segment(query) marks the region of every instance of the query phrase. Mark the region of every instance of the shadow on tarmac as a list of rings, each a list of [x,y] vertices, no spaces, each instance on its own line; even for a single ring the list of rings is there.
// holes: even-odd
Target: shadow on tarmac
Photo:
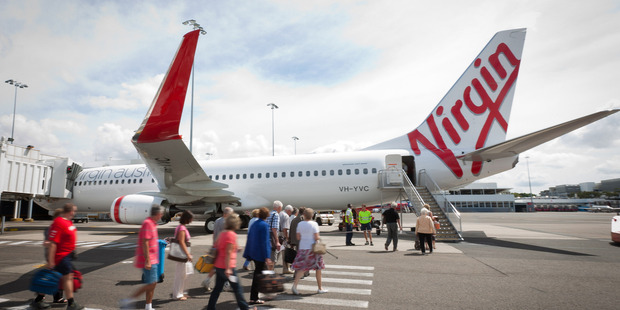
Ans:
[[[553,248],[545,247],[522,243],[492,238],[486,236],[484,232],[480,231],[473,231],[469,232],[464,232],[463,234],[464,242],[483,245],[515,249],[534,251],[556,254],[576,256],[595,256],[595,255],[577,252],[562,250]]]

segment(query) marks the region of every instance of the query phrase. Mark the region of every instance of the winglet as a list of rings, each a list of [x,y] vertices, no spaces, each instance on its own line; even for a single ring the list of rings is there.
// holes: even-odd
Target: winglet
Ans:
[[[132,139],[133,143],[147,143],[178,139],[181,139],[178,133],[179,126],[181,118],[190,75],[192,69],[197,42],[201,30],[194,30],[184,35],[184,38],[162,82],[149,110],[144,119],[141,125]]]

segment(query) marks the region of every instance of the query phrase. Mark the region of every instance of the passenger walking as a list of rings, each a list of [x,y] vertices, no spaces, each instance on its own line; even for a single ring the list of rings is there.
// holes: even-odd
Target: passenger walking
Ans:
[[[250,304],[264,304],[264,301],[259,299],[259,275],[261,275],[266,266],[272,266],[271,254],[270,233],[269,225],[265,221],[269,215],[269,210],[264,207],[259,209],[259,219],[252,225],[252,229],[248,233],[245,248],[243,256],[247,259],[252,260],[255,266],[251,288],[250,297]]]
[[[293,212],[293,208],[291,205],[287,205],[284,209],[279,215],[280,219],[280,239],[284,241],[284,246],[288,246],[290,234],[289,235],[290,223],[290,218]],[[284,255],[281,255],[282,259],[282,274],[294,274],[289,268],[289,264],[285,260]]]
[[[225,219],[235,211],[230,207],[225,207],[223,211],[222,217],[218,218],[214,223],[213,238],[213,244],[214,246],[219,235],[224,229]],[[203,280],[202,285],[207,291],[211,290],[210,286],[210,282],[211,278],[215,275],[215,269],[212,269],[207,276],[206,280]]]
[[[178,242],[181,249],[187,257],[189,262],[193,262],[193,258],[190,252],[190,248],[188,245],[191,237],[186,225],[190,224],[193,220],[193,213],[188,210],[184,210],[181,215],[179,222],[179,224],[175,230],[175,238]],[[175,267],[175,273],[172,294],[173,299],[181,301],[188,300],[184,290],[186,286],[187,274],[187,269],[186,262],[174,261]]]
[[[31,302],[30,307],[33,309],[47,309],[52,306],[44,301],[45,294],[37,292],[34,300]],[[49,239],[49,233],[51,225],[45,229],[44,234],[43,244],[44,250],[44,257],[47,262],[49,253],[49,249],[51,242]],[[66,299],[62,297],[63,295],[62,290],[59,289],[53,296],[53,303],[66,303]],[[55,219],[63,214],[63,208],[54,209],[53,219]]]
[[[216,281],[215,286],[210,296],[207,309],[212,310],[216,309],[215,305],[224,286],[227,281],[229,282],[235,295],[239,309],[244,310],[248,309],[248,305],[243,296],[243,290],[241,286],[235,269],[236,265],[237,251],[237,235],[235,231],[240,228],[240,220],[238,215],[234,213],[225,218],[225,230],[221,232],[214,247],[217,248],[217,255],[215,259],[214,266],[216,274]]]
[[[297,228],[299,223],[304,220],[304,218],[303,214],[305,210],[305,207],[300,207],[298,213],[298,215],[291,221],[289,233],[289,243],[293,249],[297,251],[298,249],[298,243],[299,241],[297,237]]]
[[[344,218],[346,229],[346,246],[352,246],[356,245],[352,242],[353,232],[353,223],[354,219],[353,216],[352,205],[348,203]]]
[[[248,228],[247,233],[248,235],[250,232],[250,230],[255,221],[259,219],[258,218],[259,209],[253,209],[251,213],[251,218],[248,224]],[[251,261],[247,259],[246,259],[243,265],[243,269],[245,270],[249,270],[249,265]]]
[[[369,245],[369,237],[370,239],[370,245],[372,246],[374,245],[372,239],[372,232],[371,234],[372,227],[371,223],[372,219],[371,211],[367,209],[365,204],[362,204],[362,208],[358,215],[359,219],[359,222],[361,226],[361,230],[363,231],[365,239],[365,245]]]
[[[143,294],[145,294],[146,303],[145,310],[153,310],[152,302],[158,278],[159,251],[157,223],[161,218],[163,214],[163,208],[159,205],[154,204],[151,208],[150,216],[143,221],[138,237],[138,241],[136,250],[135,267],[142,269],[142,277],[144,285],[134,292],[129,298],[121,300],[121,309],[129,309],[138,298]]]
[[[282,210],[283,204],[279,201],[274,201],[273,206],[273,212],[272,210],[269,217],[267,220],[268,226],[269,224],[271,243],[271,258],[273,259],[274,263],[278,261],[279,253],[280,253],[281,243],[279,238],[280,224],[280,217],[279,215]]]
[[[393,251],[397,251],[398,239],[398,230],[402,231],[401,221],[399,216],[395,209],[397,205],[393,202],[392,202],[389,209],[384,212],[383,215],[384,223],[386,224],[388,231],[387,239],[385,245],[385,250],[387,251],[390,244],[393,239]]]
[[[296,234],[299,241],[298,251],[293,264],[292,267],[295,271],[294,282],[292,289],[292,293],[295,295],[299,295],[297,287],[299,281],[306,271],[315,270],[318,289],[317,293],[321,294],[329,291],[322,288],[322,271],[325,267],[323,255],[313,253],[312,249],[314,244],[320,239],[318,223],[311,220],[315,210],[307,207],[304,212],[304,221],[298,224]]]
[[[418,218],[416,222],[416,234],[420,241],[420,248],[423,255],[426,255],[425,248],[425,243],[428,244],[429,252],[432,253],[433,251],[432,241],[432,237],[436,232],[433,220],[429,215],[429,210],[424,208],[421,210],[421,214]]]

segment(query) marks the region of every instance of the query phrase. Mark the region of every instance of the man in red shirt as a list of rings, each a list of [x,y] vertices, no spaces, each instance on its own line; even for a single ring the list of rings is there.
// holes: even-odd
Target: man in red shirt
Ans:
[[[65,295],[68,301],[67,309],[85,309],[75,302],[73,296],[73,278],[74,278],[72,261],[74,254],[75,246],[77,238],[77,231],[72,221],[77,210],[77,206],[68,203],[63,206],[63,211],[61,215],[55,218],[49,229],[49,248],[47,260],[47,268],[56,270],[63,275],[61,280],[63,285]]]
[[[145,294],[146,298],[145,310],[152,310],[152,301],[158,278],[157,273],[159,261],[159,248],[158,241],[157,222],[162,218],[163,212],[163,208],[159,205],[152,205],[150,216],[144,220],[139,233],[138,245],[136,249],[136,255],[135,266],[142,269],[143,275],[143,282],[145,285],[138,289],[130,298],[121,300],[121,309],[126,309],[131,307],[134,301],[138,299],[140,295]]]

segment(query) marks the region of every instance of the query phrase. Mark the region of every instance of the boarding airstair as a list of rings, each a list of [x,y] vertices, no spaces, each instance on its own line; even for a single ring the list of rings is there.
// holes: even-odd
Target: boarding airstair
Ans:
[[[437,217],[440,224],[440,228],[437,232],[436,239],[438,241],[455,242],[464,240],[460,233],[461,223],[460,214],[441,192],[439,188],[425,171],[421,171],[420,176],[420,181],[425,182],[419,186],[414,186],[404,170],[395,168],[391,168],[379,171],[380,187],[384,190],[390,191],[399,190],[399,196],[404,196],[409,202],[414,212],[419,216],[424,204],[428,204],[433,215]],[[430,186],[434,191],[429,190],[428,184]],[[459,229],[453,224],[457,223]]]

